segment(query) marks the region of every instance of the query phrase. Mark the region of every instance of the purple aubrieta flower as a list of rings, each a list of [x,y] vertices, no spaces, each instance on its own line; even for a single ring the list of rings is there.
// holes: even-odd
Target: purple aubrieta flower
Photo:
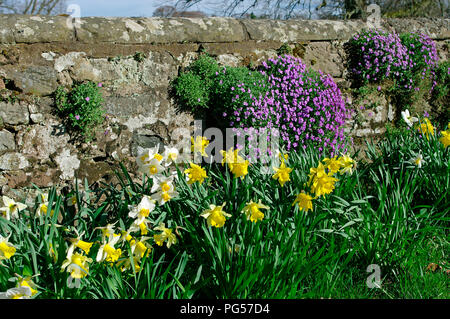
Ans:
[[[86,97],[85,99],[88,103],[90,101],[90,97]]]
[[[79,115],[75,115],[75,119],[78,120],[80,119],[80,116]]]
[[[257,96],[241,97],[241,102],[234,100],[235,105],[234,112],[225,117],[231,122],[241,128],[254,128],[253,134],[260,134],[258,129],[275,128],[280,129],[279,134],[285,145],[287,151],[303,148],[310,141],[318,148],[330,150],[336,154],[341,150],[345,140],[343,129],[344,124],[351,115],[351,111],[346,108],[346,104],[339,89],[331,76],[321,72],[315,73],[309,72],[300,59],[287,55],[262,62],[261,74],[267,76],[267,83],[254,83],[261,87],[268,86],[267,91]],[[243,88],[254,85],[242,83]],[[259,127],[254,127],[257,122]]]

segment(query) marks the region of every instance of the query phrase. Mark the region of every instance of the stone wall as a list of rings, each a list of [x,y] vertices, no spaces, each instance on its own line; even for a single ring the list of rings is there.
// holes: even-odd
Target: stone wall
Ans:
[[[205,49],[223,65],[256,65],[277,54],[277,49],[287,42],[293,50],[293,54],[301,58],[307,65],[332,75],[343,89],[347,87],[343,45],[355,33],[366,27],[365,21],[304,21],[244,20],[221,18],[83,18],[79,24],[64,16],[32,16],[0,15],[0,92],[14,91],[18,94],[16,99],[0,98],[0,193],[15,197],[24,195],[24,190],[33,183],[39,187],[61,186],[72,183],[75,177],[82,178],[87,177],[90,183],[100,180],[111,181],[114,177],[112,169],[116,167],[118,158],[124,161],[133,171],[133,158],[140,147],[149,147],[160,143],[173,145],[179,142],[185,129],[191,130],[193,119],[190,114],[177,112],[175,105],[168,92],[169,83]],[[59,85],[70,86],[76,81],[90,80],[103,83],[102,90],[107,117],[96,134],[96,140],[88,144],[77,144],[72,141],[61,120],[55,115],[52,94]],[[428,19],[406,20],[391,19],[383,22],[383,29],[399,32],[420,31],[427,34],[436,41],[441,59],[448,59],[448,44],[450,37],[449,19],[432,20]],[[372,112],[352,134],[363,138],[383,133],[384,122],[392,120],[394,112],[386,103]],[[134,58],[137,52],[145,53],[142,60]]]

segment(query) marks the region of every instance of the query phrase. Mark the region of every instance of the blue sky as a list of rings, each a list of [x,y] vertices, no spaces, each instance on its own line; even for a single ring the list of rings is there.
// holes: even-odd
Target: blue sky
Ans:
[[[66,0],[67,4],[79,4],[81,11],[81,17],[97,16],[126,17],[151,17],[155,9],[163,5],[173,5],[178,1],[174,0]],[[210,0],[203,0],[200,5],[191,7],[186,10],[193,11],[198,10],[210,14],[219,13],[223,8],[223,3],[228,1]],[[322,0],[312,0],[313,6],[317,6]],[[250,0],[244,0],[243,5],[253,2]],[[263,8],[265,3],[271,3],[267,1],[261,1]],[[268,10],[267,5],[264,10]]]
[[[67,4],[79,4],[81,11],[81,17],[96,16],[110,16],[139,17],[152,16],[154,10],[161,5],[172,4],[176,1],[154,0],[67,0]],[[200,8],[192,8],[191,10],[197,10]]]

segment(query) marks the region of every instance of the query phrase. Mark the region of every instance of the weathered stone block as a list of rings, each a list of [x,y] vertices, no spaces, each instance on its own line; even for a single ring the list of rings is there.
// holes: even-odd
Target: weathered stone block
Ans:
[[[65,131],[65,129],[62,124],[55,121],[50,121],[42,125],[35,125],[29,126],[27,130],[18,132],[17,143],[21,153],[35,158],[41,161],[49,159],[50,155],[55,154],[59,149],[71,148],[68,143],[69,139],[69,135]]]
[[[6,130],[0,130],[0,153],[4,151],[11,151],[15,150],[15,145],[14,134]]]
[[[245,19],[241,21],[248,33],[251,40],[291,42],[310,41],[348,40],[353,35],[366,26],[364,22],[360,21],[349,21],[313,20],[261,20]]]
[[[305,53],[302,59],[306,66],[311,68],[317,71],[320,70],[326,74],[330,74],[331,76],[340,78],[343,74],[344,70],[344,62],[342,57],[334,46],[329,42],[314,42],[307,45]]]
[[[32,43],[61,42],[74,41],[75,37],[74,30],[69,28],[67,21],[72,18],[59,16],[41,16],[19,15],[8,15],[6,20],[3,15],[0,20],[0,34],[3,32],[4,41],[0,35],[1,42],[8,43]],[[9,32],[4,32],[2,30],[9,30]]]
[[[131,144],[131,154],[134,158],[145,149],[152,148],[159,145],[159,150],[162,152],[164,149],[164,143],[163,139],[159,136],[155,135],[153,131],[145,129],[139,129],[134,132]]]
[[[13,125],[24,124],[29,124],[29,113],[27,103],[22,101],[20,102],[12,103],[4,102],[0,102],[0,116],[5,124]]]
[[[18,153],[6,153],[0,156],[0,170],[21,170],[26,168],[30,165],[28,161],[22,154]]]
[[[84,159],[80,161],[80,167],[76,170],[75,175],[78,179],[83,180],[87,178],[89,184],[96,182],[108,175],[112,175],[113,171],[107,163],[103,162],[95,162],[91,160],[84,160]]]
[[[55,70],[51,67],[39,66],[31,66],[22,70],[18,70],[12,74],[12,78],[14,81],[15,85],[25,93],[29,93],[40,96],[49,95],[55,91],[57,87],[57,74]]]
[[[80,166],[80,161],[77,156],[76,154],[72,155],[71,154],[69,149],[65,149],[55,157],[55,161],[58,165],[58,167],[61,172],[60,179],[63,180],[71,180],[74,178],[75,170],[77,170]]]
[[[235,19],[215,17],[209,18],[104,18],[89,17],[81,19],[81,26],[77,30],[77,36],[79,40],[85,43],[113,42],[116,43],[173,43],[196,42],[235,42],[245,40],[245,34],[242,25]]]

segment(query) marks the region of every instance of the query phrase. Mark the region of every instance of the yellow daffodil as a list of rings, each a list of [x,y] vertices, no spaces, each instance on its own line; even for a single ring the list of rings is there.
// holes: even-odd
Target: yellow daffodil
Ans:
[[[201,184],[203,183],[204,179],[208,177],[206,173],[206,170],[202,168],[202,167],[191,162],[190,164],[190,168],[185,170],[183,174],[186,174],[188,179],[187,183],[190,184],[194,184],[192,183],[198,182]]]
[[[276,154],[281,161],[283,162],[287,160],[288,160],[289,156],[288,154],[285,154],[279,151],[281,150],[277,149],[276,152]]]
[[[306,212],[309,210],[313,210],[312,199],[314,199],[303,191],[299,194],[298,194],[295,200],[292,205],[293,206],[298,203],[300,210],[302,210]]]
[[[231,147],[228,151],[223,151],[225,150],[220,151],[220,152],[222,156],[222,165],[227,164],[230,170],[233,174],[235,179],[236,178],[243,177],[248,174],[248,171],[249,161],[247,160],[238,155],[239,149],[237,149],[233,150]]]
[[[167,241],[166,245],[168,249],[169,248],[170,248],[172,244],[176,244],[177,240],[177,239],[174,233],[173,235],[172,229],[166,228],[164,223],[161,222],[158,226],[154,228],[154,230],[158,230],[162,232],[159,234],[155,234],[154,236],[154,240],[158,246],[162,246],[165,241]]]
[[[434,128],[428,118],[426,118],[424,119],[425,123],[420,124],[417,128],[420,133],[425,134],[428,140],[430,135],[434,135]]]
[[[109,237],[109,241],[108,242],[104,241],[100,248],[99,248],[96,259],[97,262],[107,261],[108,262],[113,262],[117,261],[119,257],[120,257],[122,252],[120,248],[116,249],[114,247],[115,244],[120,240],[121,236],[117,234],[113,234],[113,235]]]
[[[6,292],[0,292],[0,299],[28,299],[32,296],[32,292],[30,288],[26,286],[22,286],[20,287],[8,289]]]
[[[222,150],[220,153],[222,157],[222,165],[223,167],[226,163],[230,169],[231,170],[233,169],[233,165],[236,163],[241,162],[243,161],[242,157],[241,157],[238,155],[239,149],[232,150],[234,149],[232,148],[231,147],[228,151]]]
[[[311,188],[311,192],[314,193],[316,198],[325,195],[330,194],[334,189],[337,179],[331,176],[325,172],[325,168],[321,162],[317,168],[310,168],[309,180],[308,184]]]
[[[134,218],[135,219],[135,223],[139,225],[140,224],[144,221],[144,219],[148,217],[151,211],[152,212],[155,208],[155,201],[145,194],[137,206],[132,208],[128,215],[130,218]]]
[[[264,218],[264,214],[259,210],[262,209],[269,209],[269,207],[265,205],[262,204],[261,200],[259,200],[258,203],[251,201],[247,203],[242,212],[246,214],[247,220],[251,220],[249,221],[254,222],[260,221]]]
[[[200,216],[205,218],[206,219],[209,226],[212,226],[218,228],[223,227],[226,220],[225,216],[226,217],[231,217],[231,215],[222,210],[226,203],[224,203],[220,206],[210,205],[210,209],[208,209],[204,210]]]
[[[17,202],[16,202],[12,199],[6,196],[3,196],[2,199],[3,203],[3,207],[0,207],[0,215],[8,220],[11,220],[11,218],[18,218],[19,216],[19,211],[21,211],[27,208],[27,205]]]
[[[16,250],[16,249],[12,244],[8,242],[8,238],[5,238],[0,235],[0,261],[5,259],[9,259],[15,254]]]
[[[191,149],[192,153],[195,154],[200,153],[202,156],[207,157],[208,157],[205,151],[206,147],[209,145],[209,142],[205,137],[201,136],[196,136],[195,141],[193,137],[191,137],[191,144],[192,142]]]
[[[325,163],[326,167],[331,174],[334,174],[338,172],[341,168],[341,160],[340,162],[337,158],[337,156],[336,156],[332,158],[326,158],[322,160]]]
[[[349,155],[343,154],[339,159],[341,169],[339,171],[341,175],[346,173],[350,175],[352,174],[357,165],[356,161],[354,161]]]
[[[70,256],[70,259],[66,259],[63,263],[61,268],[61,272],[62,271],[67,268],[67,272],[70,272],[70,276],[73,278],[83,278],[89,274],[89,265],[92,261],[92,259],[86,256],[76,252]]]
[[[450,144],[450,130],[446,131],[441,131],[442,137],[439,139],[442,144],[443,144],[444,148],[447,148]],[[450,127],[450,124],[449,125]]]
[[[286,165],[284,161],[283,160],[279,168],[273,167],[276,173],[272,176],[273,179],[277,179],[282,187],[283,187],[286,182],[291,180],[289,174],[291,173],[292,169],[288,167],[286,167]]]
[[[248,160],[243,161],[245,162],[240,162],[233,164],[233,168],[231,170],[234,176],[234,178],[239,178],[239,176],[242,180],[244,177],[244,176],[248,174],[248,170],[249,162]]]

